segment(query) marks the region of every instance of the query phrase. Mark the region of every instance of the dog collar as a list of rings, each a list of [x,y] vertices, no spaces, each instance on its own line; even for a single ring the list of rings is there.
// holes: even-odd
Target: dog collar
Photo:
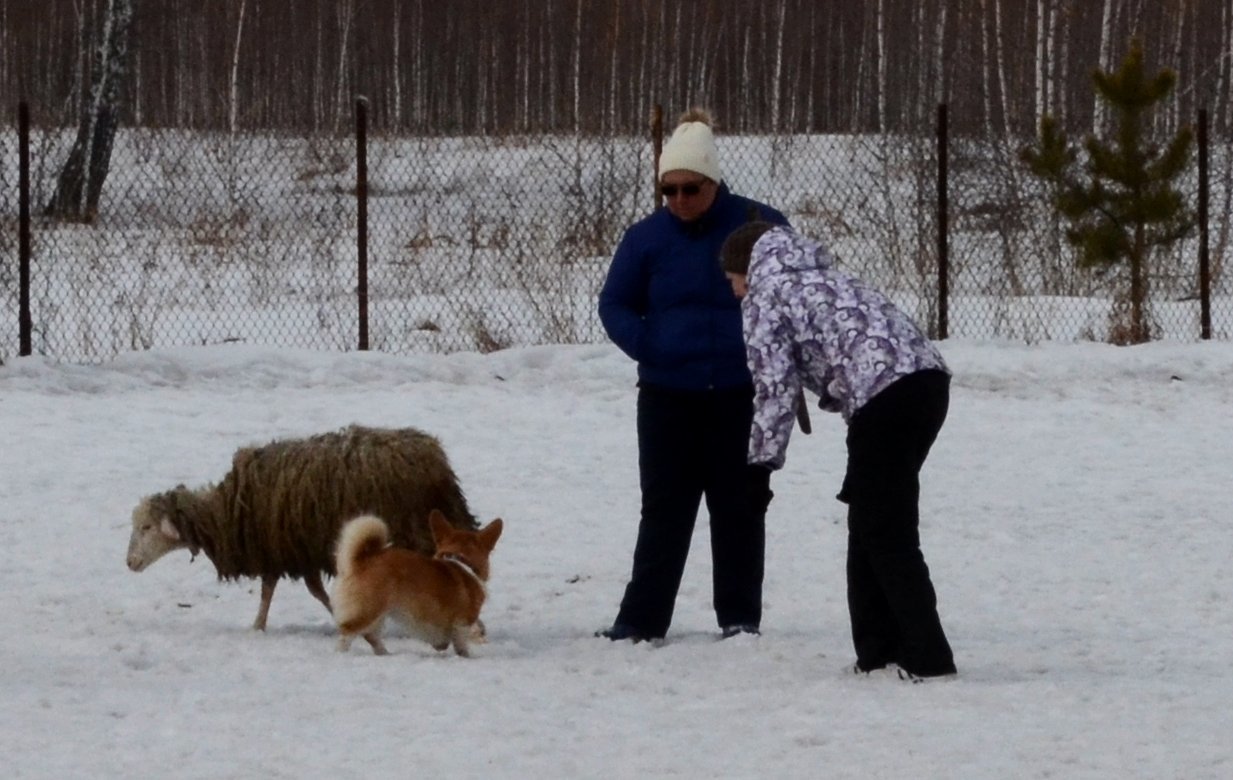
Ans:
[[[473,578],[486,594],[486,585],[472,564],[461,556],[451,553],[440,555],[440,560],[457,565],[466,573]]]

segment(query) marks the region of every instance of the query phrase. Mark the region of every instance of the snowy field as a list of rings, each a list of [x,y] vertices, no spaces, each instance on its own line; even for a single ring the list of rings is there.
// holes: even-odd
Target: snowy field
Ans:
[[[134,352],[96,367],[12,358],[0,370],[0,472],[0,616],[0,755],[9,778],[685,777],[886,778],[1233,778],[1233,533],[1229,469],[1233,456],[1233,343],[1038,346],[950,340],[941,345],[956,374],[951,414],[923,475],[923,541],[961,674],[953,681],[912,685],[844,674],[852,659],[843,586],[844,506],[833,500],[843,469],[842,420],[814,411],[815,434],[795,437],[769,515],[764,634],[718,642],[710,602],[709,540],[703,511],[671,632],[664,646],[613,644],[590,635],[612,620],[628,573],[637,520],[633,365],[611,346],[534,347],[479,354],[397,356],[224,346]],[[335,429],[351,422],[422,427],[442,438],[479,518],[504,517],[485,616],[492,640],[465,660],[394,635],[389,657],[374,657],[361,642],[341,656],[330,617],[296,582],[280,586],[265,635],[249,629],[259,601],[256,583],[219,584],[207,559],[176,552],[139,575],[124,567],[130,510],[145,493],[220,479],[238,446]]]

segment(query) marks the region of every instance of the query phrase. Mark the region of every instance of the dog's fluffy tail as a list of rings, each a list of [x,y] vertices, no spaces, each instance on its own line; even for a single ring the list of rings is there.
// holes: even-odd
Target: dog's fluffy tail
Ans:
[[[375,555],[389,545],[389,528],[383,520],[373,515],[363,515],[348,521],[341,530],[336,551],[336,572],[339,577],[348,577],[365,560]]]

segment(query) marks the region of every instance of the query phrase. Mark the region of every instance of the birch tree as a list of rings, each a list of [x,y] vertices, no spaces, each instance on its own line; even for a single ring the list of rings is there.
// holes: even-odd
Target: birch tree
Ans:
[[[350,35],[354,19],[354,0],[339,0],[337,8],[337,18],[339,29],[338,52],[337,50],[338,62],[336,74],[336,87],[334,103],[334,120],[333,125],[335,132],[351,114],[348,92],[349,81],[347,64],[348,60]]]
[[[877,57],[877,111],[876,126],[879,133],[885,133],[887,125],[887,37],[884,0],[877,0],[875,8],[875,18]]]
[[[246,4],[246,0],[240,0],[237,19],[235,39],[230,73],[228,130],[233,136],[237,130],[237,121],[239,78],[239,67],[241,46],[244,24]]]
[[[581,81],[583,39],[582,41],[583,19],[583,0],[576,0],[574,30],[571,39],[573,50],[572,55],[571,74],[573,105],[573,127],[575,135],[580,132],[581,102],[581,94],[582,90]]]
[[[55,191],[44,212],[49,216],[93,222],[97,215],[103,185],[110,168],[110,159],[126,82],[129,77],[130,50],[129,45],[134,0],[108,0],[100,43],[97,48],[92,71],[89,101],[83,112],[75,142],[59,175]]]
[[[1049,0],[1037,0],[1036,29],[1036,54],[1034,66],[1035,82],[1034,88],[1035,99],[1034,118],[1042,117],[1049,112],[1047,87],[1048,83],[1047,65],[1048,61],[1048,39],[1050,4]]]
[[[1097,67],[1104,68],[1111,67],[1112,59],[1111,51],[1113,36],[1113,31],[1115,0],[1103,0],[1103,5],[1101,21],[1099,51]],[[1104,102],[1100,100],[1099,95],[1092,95],[1094,99],[1092,133],[1097,135],[1103,127],[1106,119]]]
[[[773,66],[770,79],[771,85],[770,127],[773,132],[781,131],[783,62],[784,58],[784,36],[786,20],[786,0],[779,0],[776,4],[776,11],[774,23],[774,49],[772,58]]]
[[[1224,87],[1223,91],[1217,90],[1217,96],[1223,95],[1224,105],[1224,128],[1226,132],[1233,129],[1233,10],[1227,2],[1222,6],[1221,27],[1221,69]]]
[[[391,52],[390,91],[392,106],[392,122],[395,127],[401,126],[403,122],[403,92],[401,66],[402,29],[402,3],[396,3],[393,8]]]

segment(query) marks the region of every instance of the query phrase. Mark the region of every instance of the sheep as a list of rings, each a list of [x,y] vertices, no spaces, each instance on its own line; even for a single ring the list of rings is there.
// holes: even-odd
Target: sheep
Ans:
[[[335,432],[238,449],[222,482],[193,490],[181,484],[171,490],[142,498],[134,510],[126,565],[139,573],[172,550],[187,548],[194,558],[202,552],[215,566],[220,581],[251,577],[261,579],[261,602],[252,628],[265,631],[273,591],[280,577],[302,578],[309,592],[329,610],[331,605],[320,575],[334,576],[336,542],[341,525],[360,514],[379,514],[390,526],[392,543],[431,555],[434,547],[428,521],[431,510],[440,509],[452,526],[474,530],[478,526],[438,439],[414,428],[382,429],[354,425]]]

